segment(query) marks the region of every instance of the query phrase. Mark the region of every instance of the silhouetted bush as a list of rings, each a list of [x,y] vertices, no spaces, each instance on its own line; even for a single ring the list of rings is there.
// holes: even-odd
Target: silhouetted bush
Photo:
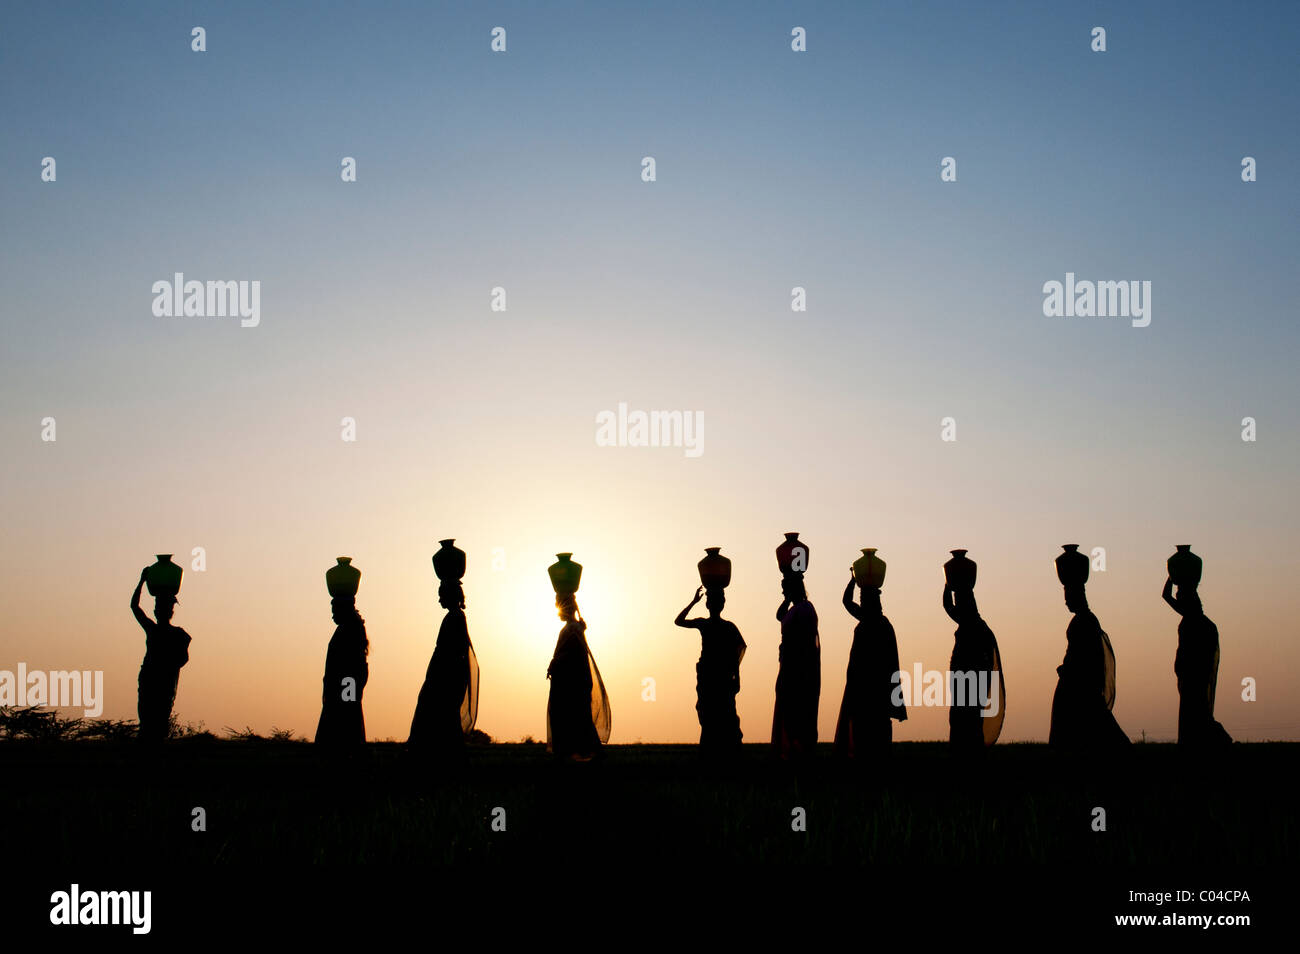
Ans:
[[[0,707],[0,740],[67,741],[117,742],[136,739],[139,724],[134,720],[66,718],[60,716],[58,710],[39,706],[22,707]],[[221,738],[206,729],[204,723],[181,722],[174,712],[170,715],[168,739],[189,742],[218,742]],[[304,742],[308,740],[295,737],[293,731],[273,726],[269,737],[260,736],[250,728],[239,731],[227,727],[224,731],[231,741]]]

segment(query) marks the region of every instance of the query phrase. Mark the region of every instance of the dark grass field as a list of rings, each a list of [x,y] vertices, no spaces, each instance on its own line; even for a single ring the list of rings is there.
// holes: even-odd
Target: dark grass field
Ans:
[[[314,865],[536,866],[557,858],[669,859],[676,864],[1014,865],[1052,868],[1190,866],[1238,871],[1290,863],[1300,855],[1293,776],[1300,747],[1295,743],[1239,744],[1218,756],[1196,756],[1168,744],[1139,744],[1109,760],[1065,758],[1039,744],[998,745],[976,763],[955,760],[942,743],[896,743],[886,764],[845,766],[826,747],[798,770],[771,760],[765,745],[752,745],[731,765],[706,764],[695,745],[611,745],[597,764],[553,764],[541,745],[499,744],[469,747],[467,764],[449,769],[426,765],[396,744],[374,742],[352,757],[330,758],[305,742],[177,740],[152,756],[131,743],[9,741],[0,745],[0,821],[6,854],[74,866],[124,859],[148,868],[194,869],[217,866]],[[192,831],[193,808],[206,811],[206,831]],[[1105,809],[1105,832],[1093,829],[1094,808]],[[795,808],[805,811],[806,831],[792,830]],[[492,830],[495,809],[504,809],[505,831]]]

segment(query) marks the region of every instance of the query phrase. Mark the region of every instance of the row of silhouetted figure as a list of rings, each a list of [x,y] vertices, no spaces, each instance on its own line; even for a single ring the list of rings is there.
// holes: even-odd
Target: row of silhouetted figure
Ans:
[[[833,750],[847,758],[888,752],[894,723],[908,718],[896,636],[880,599],[887,564],[869,547],[852,565],[841,602],[856,621]],[[1087,604],[1086,588],[1091,561],[1068,544],[1054,562],[1071,617],[1051,712],[1050,744],[1071,750],[1123,746],[1131,742],[1112,715],[1116,692],[1116,663],[1110,639]],[[459,758],[477,719],[479,668],[468,630],[462,584],[467,556],[447,538],[432,557],[440,604],[446,610],[415,708],[408,743],[412,749]],[[548,671],[547,747],[558,758],[585,762],[598,756],[609,739],[612,721],[609,701],[576,600],[583,568],[562,552],[548,569],[562,626]],[[944,565],[943,607],[957,626],[948,677],[950,744],[956,751],[979,752],[998,741],[1006,711],[1006,690],[996,636],[980,614],[975,598],[976,564],[960,549]],[[810,754],[817,743],[821,672],[818,616],[803,586],[810,548],[789,532],[776,552],[783,598],[776,612],[781,631],[771,745],[780,758],[797,759]],[[743,740],[736,705],[746,644],[737,626],[722,617],[732,562],[714,547],[698,563],[701,586],[674,622],[701,634],[696,686],[701,747],[718,754],[735,753]],[[1212,748],[1232,741],[1213,715],[1220,652],[1217,628],[1205,615],[1197,592],[1203,562],[1184,544],[1169,559],[1162,597],[1181,617],[1174,668],[1179,694],[1178,743]],[[188,661],[189,634],[171,623],[183,569],[162,554],[142,572],[130,605],[146,636],[146,653],[139,675],[139,738],[155,742],[166,739],[181,667]],[[361,575],[346,556],[325,572],[336,628],[327,649],[317,744],[342,749],[364,744],[363,692],[368,678],[368,637],[355,603]],[[141,589],[146,586],[155,599],[154,620],[140,609]],[[689,617],[702,599],[708,615]]]

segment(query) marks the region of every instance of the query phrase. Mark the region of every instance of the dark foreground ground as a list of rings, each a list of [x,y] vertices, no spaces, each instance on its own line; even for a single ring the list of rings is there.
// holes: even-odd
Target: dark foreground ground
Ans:
[[[953,760],[943,743],[897,743],[887,764],[846,767],[825,751],[798,771],[770,760],[766,746],[748,746],[734,765],[706,765],[693,745],[611,745],[602,763],[555,765],[538,744],[472,746],[463,768],[425,766],[397,744],[373,743],[355,757],[332,760],[304,742],[174,742],[151,758],[131,744],[9,742],[0,746],[0,815],[6,854],[30,846],[42,857],[72,861],[124,856],[181,867],[220,864],[505,864],[544,860],[590,847],[607,857],[670,854],[678,860],[772,864],[840,863],[1173,864],[1242,866],[1293,861],[1300,856],[1293,778],[1300,746],[1292,743],[1237,745],[1220,757],[1191,757],[1173,745],[1135,745],[1121,757],[1100,762],[1061,758],[1041,744],[999,745],[974,765]],[[206,832],[193,831],[194,808],[206,813]],[[1095,809],[1105,809],[1105,831],[1094,830]],[[803,809],[806,830],[794,831],[796,809]]]
[[[1282,921],[1290,916],[1299,846],[1294,781],[1299,744],[1239,744],[1218,756],[1194,756],[1171,745],[1139,744],[1109,760],[1066,759],[1041,744],[998,745],[975,763],[955,760],[941,743],[895,743],[888,764],[844,766],[826,748],[799,770],[771,761],[766,745],[750,745],[733,765],[706,764],[695,745],[613,745],[598,764],[553,764],[541,745],[474,745],[461,768],[428,766],[396,744],[375,743],[351,758],[328,758],[309,743],[182,739],[151,755],[129,742],[0,742],[0,844],[20,887],[0,895],[0,921],[39,928],[49,919],[51,890],[71,884],[154,889],[156,934],[247,929],[259,917],[334,930],[321,911],[333,912],[341,929],[359,906],[410,921],[479,906],[484,897],[528,899],[548,917],[573,902],[588,913],[609,909],[635,921],[654,911],[785,911],[793,894],[806,892],[809,905],[827,907],[827,885],[841,894],[840,910],[937,930],[958,910],[1000,914],[999,932],[1008,938],[1045,922],[1053,930],[1117,929],[1113,918],[1122,913],[1248,912],[1258,925],[1267,903]],[[1250,891],[1252,904],[1134,904],[1130,891]],[[749,892],[743,907],[725,908],[719,899],[728,891]],[[194,831],[195,808],[204,809],[206,831]]]

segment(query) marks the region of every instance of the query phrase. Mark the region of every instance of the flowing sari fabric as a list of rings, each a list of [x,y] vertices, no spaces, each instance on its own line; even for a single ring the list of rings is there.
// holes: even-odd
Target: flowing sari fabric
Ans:
[[[1006,708],[1006,694],[1005,681],[1001,667],[1000,652],[994,635],[990,629],[987,636],[991,642],[992,663],[990,682],[996,677],[998,698],[996,714],[988,715],[989,708],[994,704],[990,699],[990,707],[985,707],[982,719],[984,743],[987,747],[995,744],[999,737],[1005,720]]]
[[[462,732],[467,736],[473,730],[477,720],[479,685],[479,666],[475,652],[467,637],[467,647],[468,679],[465,694],[460,708]]]
[[[1098,632],[1102,641],[1104,673],[1103,678],[1103,698],[1108,711],[1113,709],[1116,698],[1116,665],[1114,652],[1107,633],[1098,626]]]
[[[358,617],[337,625],[335,632],[329,643],[323,684],[322,709],[315,738],[316,743],[339,746],[361,745],[366,741],[362,703],[363,691],[368,679],[368,665],[366,657],[366,635],[364,623]],[[345,678],[353,680],[351,694],[356,698],[343,699]]]
[[[1220,660],[1220,650],[1217,644],[1217,629],[1216,631],[1216,644],[1213,655],[1211,668],[1209,673],[1207,689],[1209,711],[1212,716],[1215,703],[1217,680],[1217,676]]]
[[[781,758],[799,757],[813,754],[818,738],[817,722],[820,688],[820,646],[817,614],[811,602],[803,600],[792,605],[781,622],[782,637],[779,649],[779,661],[771,745]]]
[[[835,752],[851,759],[864,749],[886,745],[892,738],[891,720],[907,720],[905,705],[894,706],[893,700],[899,664],[896,635],[890,622],[884,615],[862,619],[855,627],[842,702],[834,738]]]
[[[590,696],[590,708],[592,721],[598,740],[603,744],[608,742],[612,728],[612,713],[604,684],[593,655],[588,647],[587,656],[592,682],[592,690]]]
[[[967,749],[993,745],[1000,735],[1005,718],[1006,706],[1006,689],[1001,667],[1000,652],[993,632],[981,618],[976,617],[969,622],[960,624],[955,632],[954,648],[950,660],[952,703],[949,710],[950,743],[958,748]],[[986,706],[981,699],[965,699],[970,688],[976,695],[985,690],[991,695]],[[996,700],[991,697],[995,690],[997,694]]]
[[[1178,740],[1180,744],[1216,747],[1231,744],[1232,738],[1214,717],[1217,676],[1220,659],[1219,637],[1216,625],[1203,614],[1184,616],[1178,627],[1179,642],[1175,662],[1175,669],[1180,697],[1178,724]]]
[[[161,625],[146,617],[144,624],[146,636],[146,653],[139,672],[138,683],[138,703],[139,735],[141,739],[160,741],[166,738],[170,730],[170,718],[176,695],[180,670],[188,661],[188,647],[192,639],[183,628]]]
[[[461,747],[476,721],[479,677],[477,660],[468,634],[466,617],[462,609],[453,608],[444,616],[417,703],[411,726],[409,741],[413,746],[454,749]]]
[[[745,653],[746,645],[737,627],[730,621],[712,617],[690,621],[701,634],[701,654],[696,666],[697,714],[701,728],[700,743],[703,747],[730,748],[741,744],[742,734],[736,710],[736,697],[739,691],[739,668]]]
[[[1058,683],[1052,702],[1049,744],[1068,748],[1123,746],[1130,742],[1111,713],[1116,699],[1116,665],[1114,652],[1108,636],[1091,611],[1081,610],[1074,615],[1067,629],[1067,651],[1058,670]]]
[[[547,712],[547,751],[562,756],[592,757],[608,739],[612,725],[612,715],[603,681],[585,638],[585,621],[570,621],[562,628],[548,672],[551,681]]]

